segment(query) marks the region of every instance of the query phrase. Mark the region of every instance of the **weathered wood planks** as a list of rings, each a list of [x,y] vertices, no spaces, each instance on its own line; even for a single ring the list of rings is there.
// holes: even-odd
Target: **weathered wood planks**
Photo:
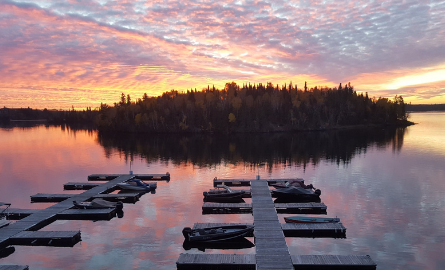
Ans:
[[[219,269],[223,270],[228,269],[228,270],[235,269],[242,269],[255,270],[255,255],[245,254],[246,255],[240,254],[191,254],[181,253],[176,263],[177,269],[181,270],[190,269]]]
[[[106,200],[115,202],[120,201],[127,203],[134,203],[138,201],[142,193],[132,192],[130,193],[107,194],[98,194],[91,197],[92,198],[100,198]],[[35,203],[36,202],[52,202],[52,203],[64,201],[77,195],[78,194],[51,194],[40,193],[31,196],[31,202]]]
[[[224,184],[228,186],[250,186],[252,181],[267,181],[268,185],[278,183],[282,183],[292,181],[296,181],[294,180],[300,181],[304,183],[304,179],[299,178],[287,179],[268,179],[264,180],[248,179],[219,179],[215,178],[213,181],[213,185],[216,187],[218,185]]]
[[[168,173],[164,174],[135,174],[131,175],[132,177],[143,180],[165,180],[169,181],[170,179],[170,175],[171,174]],[[122,174],[93,174],[88,176],[88,181],[107,181],[112,180],[118,177],[122,176]]]
[[[0,265],[0,270],[28,270],[29,268],[29,266],[25,265]]]
[[[64,185],[64,190],[88,190],[92,188],[96,187],[100,185],[99,183],[83,182],[69,182],[65,184]]]
[[[255,266],[258,260],[262,260],[263,258],[256,258],[254,254],[189,254],[181,253],[177,261],[177,269],[260,269]],[[376,269],[376,263],[371,259],[369,255],[291,255],[292,263],[294,269],[328,270],[333,269],[355,269],[359,270],[364,269]],[[278,263],[282,257],[278,255],[276,256],[270,256],[274,258],[274,261],[266,260],[268,269],[280,269]],[[218,268],[219,264],[221,264],[222,268]]]
[[[16,234],[10,238],[10,245],[23,245],[46,246],[57,246],[72,247],[81,240],[80,231],[23,231]]]
[[[273,205],[277,213],[293,213],[316,214],[326,214],[327,206],[323,203],[277,203]],[[252,213],[252,204],[244,203],[204,203],[202,207],[202,214],[227,214],[248,213]]]

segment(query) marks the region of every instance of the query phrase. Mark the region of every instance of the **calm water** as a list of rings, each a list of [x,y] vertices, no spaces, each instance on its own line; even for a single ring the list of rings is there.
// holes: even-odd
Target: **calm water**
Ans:
[[[0,201],[12,203],[14,208],[45,208],[52,204],[30,203],[29,196],[39,193],[70,193],[63,190],[63,184],[69,182],[85,182],[90,173],[129,173],[131,160],[134,173],[171,173],[171,182],[159,182],[156,194],[145,194],[137,204],[124,204],[124,218],[115,218],[110,221],[57,221],[42,230],[81,230],[83,240],[72,248],[48,247],[16,247],[15,253],[0,260],[0,264],[27,264],[32,269],[176,269],[175,263],[181,252],[200,253],[198,249],[184,250],[181,229],[197,222],[253,222],[252,215],[201,215],[202,192],[212,187],[213,177],[254,179],[257,173],[263,179],[300,177],[322,190],[321,200],[328,206],[328,216],[339,216],[347,230],[347,239],[311,238],[287,238],[290,254],[315,254],[362,255],[369,254],[378,265],[378,269],[445,269],[445,260],[442,254],[445,249],[445,139],[445,113],[411,113],[411,120],[419,124],[405,129],[303,134],[219,137],[199,136],[152,136],[134,137],[108,136],[85,130],[75,131],[67,128],[38,126],[29,128],[16,127],[0,129]],[[205,250],[206,253],[255,253],[254,248],[240,250]]]

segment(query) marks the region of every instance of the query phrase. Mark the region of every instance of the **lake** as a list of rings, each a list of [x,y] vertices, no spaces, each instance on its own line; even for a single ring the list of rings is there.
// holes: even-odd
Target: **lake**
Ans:
[[[445,112],[411,113],[410,120],[418,124],[406,128],[304,133],[219,136],[197,135],[182,136],[172,135],[117,135],[103,134],[90,130],[74,130],[67,127],[38,125],[32,127],[22,123],[0,129],[0,202],[11,202],[13,208],[43,209],[53,204],[46,203],[30,203],[30,196],[39,193],[77,193],[63,190],[63,184],[70,182],[86,182],[89,174],[127,174],[131,170],[135,173],[170,173],[171,181],[159,181],[155,194],[146,194],[135,204],[124,204],[124,218],[114,218],[109,221],[57,221],[41,230],[81,230],[82,241],[71,248],[18,246],[13,254],[0,260],[0,264],[26,264],[32,269],[174,269],[180,253],[202,253],[197,249],[184,250],[181,230],[198,222],[253,222],[252,214],[202,215],[203,192],[213,187],[213,178],[255,179],[258,174],[261,179],[300,178],[322,190],[321,199],[327,206],[327,217],[339,217],[347,229],[346,239],[316,238],[286,238],[290,253],[294,255],[369,255],[377,264],[377,269],[445,269],[445,259],[442,254],[445,249],[445,139]],[[254,254],[255,248],[229,250],[206,249],[205,253],[225,253]],[[285,214],[279,214],[279,220],[283,223]]]

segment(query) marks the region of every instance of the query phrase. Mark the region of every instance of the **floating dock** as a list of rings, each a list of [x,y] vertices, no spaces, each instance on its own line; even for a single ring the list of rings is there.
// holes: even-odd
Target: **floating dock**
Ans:
[[[256,254],[195,254],[181,253],[177,261],[177,269],[255,269],[259,270],[276,269],[288,270],[299,269],[376,269],[376,265],[368,255],[305,255],[291,256],[284,237],[325,237],[346,238],[346,229],[342,223],[314,224],[300,224],[292,223],[280,224],[277,213],[299,213],[326,214],[327,208],[325,204],[320,202],[298,203],[274,203],[269,188],[270,184],[302,179],[256,180],[217,179],[213,180],[214,186],[223,184],[230,186],[251,186],[252,203],[204,203],[202,208],[203,214],[253,213],[254,222],[254,234]],[[223,223],[196,223],[193,228],[213,227],[223,225]]]
[[[319,203],[311,202],[309,203],[275,203],[274,205],[276,213],[302,214],[327,214],[327,206],[323,203]],[[253,213],[253,208],[252,204],[246,203],[210,203],[208,202],[203,204],[202,209],[202,214],[230,214],[249,213]]]
[[[100,185],[100,183],[82,182],[70,182],[65,184],[64,185],[64,190],[88,190],[92,188],[96,187]]]
[[[138,179],[145,180],[164,180],[169,181],[170,179],[170,175],[171,174],[168,173],[164,174],[134,174],[130,175],[133,176]],[[113,180],[117,178],[122,176],[122,174],[93,174],[88,176],[88,181],[106,181]]]
[[[355,269],[360,270],[372,270],[376,269],[376,263],[371,259],[369,255],[292,255],[291,257],[293,268],[291,269],[316,270],[340,270],[342,269],[351,270]],[[177,265],[177,269],[183,270],[194,269],[248,269],[250,270],[261,269],[256,267],[257,262],[254,254],[189,254],[181,253],[176,263]],[[269,269],[282,269],[280,268],[271,266]]]
[[[10,238],[10,245],[16,245],[39,246],[49,246],[68,247],[72,247],[81,240],[80,231],[23,231],[15,235]]]
[[[304,223],[281,223],[280,226],[283,232],[285,237],[323,237],[346,238],[346,229],[342,223],[326,223],[322,224],[310,223],[302,224]],[[210,227],[214,227],[234,225],[252,225],[254,224],[242,223],[195,223],[192,229],[204,229]],[[247,235],[247,237],[253,237],[254,233],[250,235]]]
[[[133,192],[129,193],[107,194],[97,194],[90,198],[96,199],[94,198],[100,198],[105,200],[114,202],[121,201],[125,203],[134,203],[138,201],[142,193]],[[40,202],[48,202],[55,203],[64,201],[71,198],[78,194],[51,194],[40,193],[31,196],[31,203]]]
[[[20,265],[0,265],[0,270],[28,270],[29,268],[29,266],[25,265],[26,266]]]
[[[56,214],[56,219],[59,220],[109,220],[116,216],[116,210],[112,208],[106,208],[104,209],[68,209]],[[41,210],[35,209],[16,209],[12,208],[8,214],[8,220],[20,220],[32,214],[36,214]]]
[[[37,231],[48,225],[58,219],[59,215],[62,216],[68,214],[65,212],[73,207],[73,201],[81,202],[90,200],[99,194],[105,194],[115,189],[117,184],[134,178],[134,175],[120,175],[112,180],[90,189],[80,194],[72,194],[70,195],[62,201],[45,209],[43,209],[33,212],[29,211],[27,216],[5,227],[0,230],[0,249],[8,246],[14,243],[15,239],[14,237],[18,236],[26,231]],[[77,234],[71,234],[73,241],[80,239]]]
[[[236,179],[218,179],[215,177],[213,181],[214,188],[218,185],[237,186],[251,186],[251,182],[256,180]],[[268,185],[274,184],[277,183],[283,183],[293,181],[300,181],[304,184],[304,179],[298,178],[295,178],[291,179],[280,179],[260,180],[263,181],[267,181]]]

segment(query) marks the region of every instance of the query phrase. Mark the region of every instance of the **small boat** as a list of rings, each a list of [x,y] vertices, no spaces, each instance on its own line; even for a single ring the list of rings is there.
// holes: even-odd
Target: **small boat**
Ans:
[[[7,212],[8,208],[12,205],[10,203],[6,203],[0,202],[0,228],[7,226],[11,223],[10,222],[7,218],[8,213]]]
[[[206,249],[244,249],[251,248],[255,246],[251,241],[245,238],[240,237],[234,239],[222,241],[206,242],[191,242],[187,240],[184,240],[183,245],[184,250],[189,250],[193,248],[195,248],[201,251],[205,252]]]
[[[315,190],[302,188],[303,187],[298,187],[290,186],[290,187],[278,189],[272,191],[272,196],[283,199],[305,201],[319,201],[320,199],[321,191],[318,189]]]
[[[157,185],[157,183],[155,182],[143,182],[142,180],[138,179],[132,179],[125,182],[117,184],[117,186],[124,190],[130,190],[145,191],[149,191],[153,189],[156,189]]]
[[[276,188],[276,189],[285,188],[292,186],[297,187],[301,187],[305,189],[312,189],[314,188],[312,184],[307,185],[306,186],[302,180],[290,180],[292,181],[280,182],[274,184],[270,184],[270,186],[272,186]]]
[[[229,188],[228,186],[224,185],[217,185],[216,189],[210,189],[209,192],[203,192],[204,197],[204,201],[213,201],[217,202],[224,201],[230,200],[229,201],[242,199],[241,198],[245,195],[245,191],[240,190],[236,191]]]
[[[288,223],[336,223],[340,222],[340,218],[333,218],[313,217],[305,217],[297,216],[293,216],[291,217],[284,217],[285,222]]]
[[[1,248],[0,249],[0,260],[1,258],[5,258],[7,257],[13,253],[15,252],[15,247],[11,246],[7,246],[9,247]]]
[[[123,209],[123,203],[119,201],[120,202],[111,202],[98,198],[97,198],[90,202],[81,202],[73,201],[73,203],[76,208],[83,209],[95,209],[114,208],[120,211]]]
[[[239,237],[243,237],[253,232],[254,229],[254,225],[230,225],[228,226],[224,226],[212,227],[201,229],[194,229],[194,230],[189,227],[185,227],[182,232],[186,240],[190,242],[205,242],[222,241],[239,238]]]

